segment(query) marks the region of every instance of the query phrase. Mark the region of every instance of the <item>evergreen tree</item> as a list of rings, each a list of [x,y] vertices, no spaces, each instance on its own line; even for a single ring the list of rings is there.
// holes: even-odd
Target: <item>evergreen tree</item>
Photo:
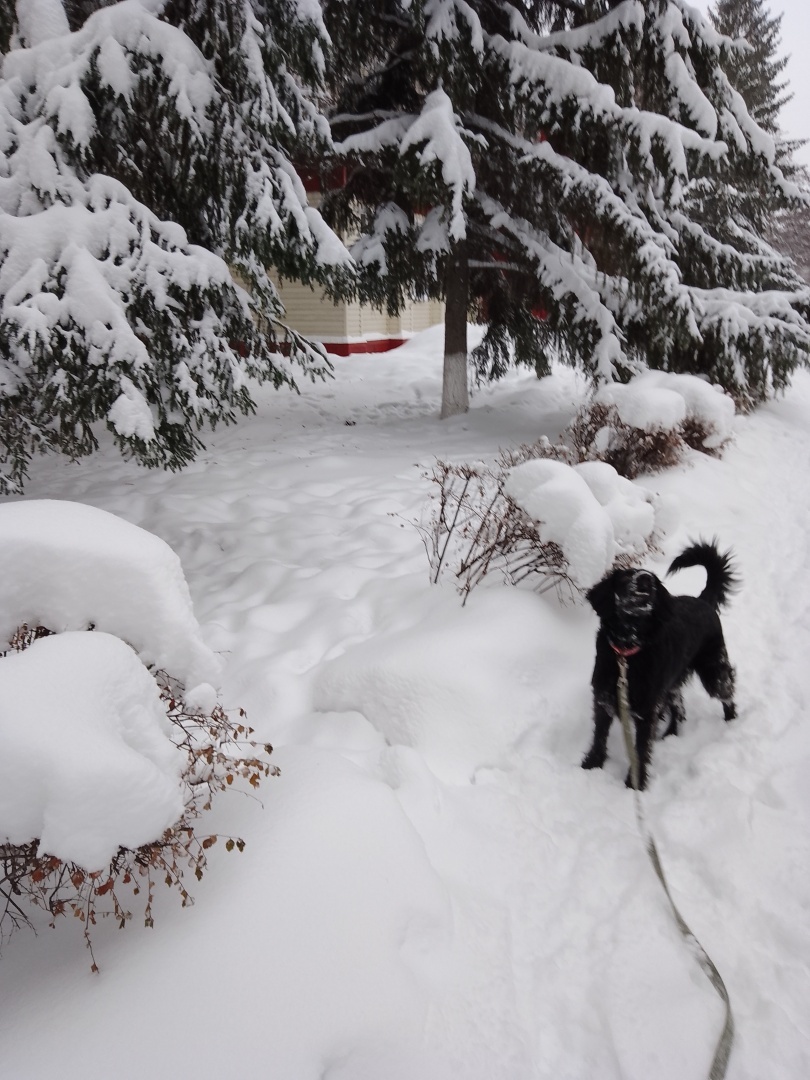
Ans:
[[[325,354],[288,328],[267,270],[320,283],[348,270],[349,253],[308,203],[296,164],[325,151],[329,130],[311,97],[322,76],[325,35],[318,6],[299,0],[155,0],[147,4],[77,0],[18,0],[16,32],[9,34],[0,83],[0,488],[19,490],[31,453],[54,446],[76,457],[96,449],[95,422],[104,420],[121,449],[146,464],[178,467],[194,457],[201,429],[253,409],[248,377],[293,386],[296,368],[314,377],[326,371]]]
[[[357,241],[352,249],[358,266],[359,294],[396,312],[408,296],[434,296],[446,302],[444,415],[466,409],[466,319],[471,312],[487,321],[486,336],[473,358],[480,372],[497,376],[511,359],[533,364],[552,345],[598,378],[624,377],[640,364],[708,374],[749,404],[781,386],[810,345],[805,303],[790,268],[745,223],[719,234],[693,206],[696,186],[714,191],[743,159],[767,200],[789,197],[792,189],[776,164],[773,141],[753,120],[721,69],[734,47],[682,0],[324,0],[325,20],[334,45],[332,128],[347,180],[323,205],[330,220]]]
[[[732,85],[742,96],[749,112],[760,128],[778,140],[781,135],[779,115],[782,108],[793,96],[787,92],[787,82],[783,77],[788,61],[787,57],[778,55],[781,42],[781,26],[783,15],[772,16],[762,0],[718,0],[714,9],[709,9],[709,18],[719,33],[734,40],[736,44],[729,54],[725,69]],[[791,148],[801,144],[779,142],[779,163],[783,170],[789,169]]]
[[[749,111],[760,127],[775,140],[776,160],[783,173],[807,191],[808,181],[806,170],[796,163],[794,156],[805,140],[786,140],[780,124],[780,111],[793,95],[787,92],[787,83],[783,77],[788,60],[786,56],[779,56],[782,15],[772,16],[762,0],[719,0],[715,10],[708,11],[716,30],[736,41],[725,68],[730,82],[741,95]],[[776,249],[792,258],[806,278],[807,258],[799,238],[807,232],[808,202],[798,203],[794,200],[765,204],[757,186],[744,170],[734,178],[730,198]]]

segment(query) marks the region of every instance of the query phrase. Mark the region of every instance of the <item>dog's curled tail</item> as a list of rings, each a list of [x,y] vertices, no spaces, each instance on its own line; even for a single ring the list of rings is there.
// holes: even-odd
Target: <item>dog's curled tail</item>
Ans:
[[[674,559],[668,570],[668,575],[691,566],[703,566],[708,574],[706,584],[699,598],[717,609],[723,606],[738,588],[740,583],[735,571],[731,550],[721,554],[715,541],[709,542],[702,541],[692,544]]]

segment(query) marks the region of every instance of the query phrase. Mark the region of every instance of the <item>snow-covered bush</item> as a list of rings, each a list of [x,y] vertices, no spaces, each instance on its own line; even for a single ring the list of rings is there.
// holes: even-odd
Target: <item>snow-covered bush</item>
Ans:
[[[203,641],[179,558],[165,541],[143,529],[93,506],[58,500],[24,500],[0,506],[0,550],[5,565],[15,570],[0,577],[0,642],[9,641],[17,627],[44,625],[54,632],[94,628],[122,638],[134,648],[145,665],[171,672],[189,690],[204,682],[217,684],[222,663]]]
[[[656,498],[630,481],[638,475],[678,464],[689,449],[718,455],[731,437],[735,412],[733,400],[719,388],[695,376],[649,371],[624,384],[603,384],[555,445],[546,438],[502,453],[494,467],[438,463],[431,475],[439,490],[426,520],[419,525],[428,553],[433,581],[450,572],[464,596],[489,573],[496,569],[513,584],[534,576],[542,588],[565,584],[584,590],[601,578],[616,562],[635,563],[654,547],[661,529],[661,507]]]
[[[504,487],[505,493],[534,523],[543,542],[554,542],[563,553],[568,575],[578,588],[586,589],[601,579],[619,558],[629,562],[638,561],[652,546],[656,531],[656,498],[617,473],[611,465],[603,462],[587,462],[573,466],[551,459],[534,459],[510,469]]]
[[[719,454],[731,437],[735,410],[733,400],[720,389],[695,376],[661,372],[647,372],[632,379],[628,384],[608,383],[599,388],[590,404],[580,411],[565,437],[577,461],[602,461],[611,464],[622,475],[631,478],[678,464],[689,448],[712,455]]]
[[[203,643],[178,558],[162,540],[101,510],[73,503],[44,500],[0,506],[0,558],[11,571],[0,578],[0,898],[0,934],[32,920],[22,903],[26,900],[55,916],[72,913],[83,918],[86,935],[98,914],[113,914],[122,926],[131,917],[124,896],[143,894],[146,923],[151,924],[153,888],[157,880],[179,889],[184,906],[191,900],[183,879],[184,867],[201,878],[215,836],[198,835],[193,824],[216,792],[232,786],[237,778],[254,786],[275,771],[243,722],[232,722],[217,703],[218,660]],[[225,846],[243,847],[234,837]]]
[[[539,455],[514,465],[503,460],[495,467],[437,464],[431,477],[439,488],[429,519],[420,526],[430,560],[432,581],[436,582],[445,574],[452,574],[465,600],[471,589],[494,570],[514,585],[531,578],[541,591],[556,586],[585,590],[602,577],[618,559],[637,562],[655,544],[657,499],[618,474],[612,466],[598,461],[574,465]]]
[[[160,836],[183,815],[180,775],[183,761],[173,745],[158,685],[129,645],[107,633],[72,632],[42,637],[22,652],[11,651],[0,664],[0,837],[17,846],[38,837],[42,851],[95,872],[109,863],[120,846],[135,848]]]
[[[644,473],[652,473],[677,464],[692,450],[718,456],[732,437],[735,406],[732,398],[719,387],[696,376],[649,371],[635,377],[625,384],[611,382],[601,386],[588,404],[581,408],[558,442],[553,444],[546,438],[502,453],[502,464],[512,466],[537,458],[552,458],[572,465],[590,461],[600,461],[612,465],[621,475],[632,479]]]

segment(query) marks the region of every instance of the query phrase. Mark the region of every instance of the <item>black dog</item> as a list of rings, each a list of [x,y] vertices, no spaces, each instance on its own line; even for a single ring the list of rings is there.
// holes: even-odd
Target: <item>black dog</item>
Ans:
[[[720,554],[715,543],[698,543],[687,548],[670,566],[668,573],[699,564],[707,570],[707,583],[699,597],[672,596],[654,573],[635,569],[617,569],[590,590],[586,597],[600,618],[592,683],[594,707],[594,735],[592,745],[581,765],[587,769],[603,766],[607,753],[607,737],[612,720],[618,716],[617,685],[618,669],[617,656],[627,657],[630,708],[635,723],[640,789],[645,787],[655,731],[659,721],[666,721],[665,735],[676,734],[684,716],[681,688],[690,675],[696,672],[709,695],[722,701],[726,721],[735,718],[734,693],[734,671],[728,658],[718,611],[738,584],[732,569],[731,553]]]

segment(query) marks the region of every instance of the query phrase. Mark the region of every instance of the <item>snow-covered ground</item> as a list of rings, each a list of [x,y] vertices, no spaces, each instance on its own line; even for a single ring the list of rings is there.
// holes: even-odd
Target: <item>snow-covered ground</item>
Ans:
[[[432,490],[424,475],[436,458],[491,461],[499,449],[559,434],[584,396],[582,381],[565,369],[540,382],[524,371],[478,393],[468,416],[438,421],[441,332],[434,329],[389,355],[337,360],[336,379],[295,396],[266,390],[257,416],[208,438],[208,451],[180,475],[146,472],[108,449],[76,466],[53,457],[35,463],[25,498],[74,500],[109,511],[165,540],[181,559],[206,644],[222,655],[224,703],[244,707],[260,739],[274,742],[281,777],[265,781],[257,799],[221,794],[210,816],[210,828],[246,838],[243,855],[212,849],[209,870],[186,911],[168,891],[155,909],[155,929],[104,923],[93,934],[100,975],[93,975],[78,924],[13,936],[0,958],[0,1076],[10,1080],[261,1077],[270,1080],[684,1080],[705,1077],[722,1020],[722,1005],[679,937],[638,836],[617,731],[606,770],[585,773],[578,767],[590,735],[589,680],[596,617],[588,609],[491,581],[473,592],[465,608],[450,584],[432,587],[416,520]],[[810,784],[810,613],[810,375],[800,373],[786,397],[735,423],[735,439],[720,460],[693,454],[683,467],[637,481],[667,507],[663,551],[647,564],[661,573],[689,538],[714,536],[735,550],[744,585],[724,617],[730,653],[738,671],[739,719],[730,726],[698,687],[688,693],[684,735],[657,745],[646,805],[677,903],[725,976],[738,1024],[728,1080],[803,1080],[810,1075]],[[698,592],[701,573],[678,574],[673,589]]]

